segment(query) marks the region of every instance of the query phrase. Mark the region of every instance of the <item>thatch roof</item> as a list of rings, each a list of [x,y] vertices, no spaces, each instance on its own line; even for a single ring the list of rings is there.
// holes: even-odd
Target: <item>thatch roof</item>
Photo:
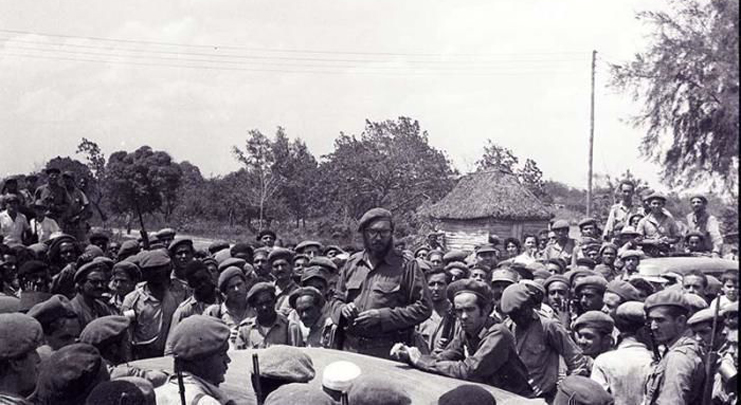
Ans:
[[[441,200],[429,208],[427,212],[432,218],[463,220],[490,218],[508,220],[549,220],[553,215],[535,195],[519,182],[518,178],[512,173],[500,168],[476,172],[462,177],[452,191]]]

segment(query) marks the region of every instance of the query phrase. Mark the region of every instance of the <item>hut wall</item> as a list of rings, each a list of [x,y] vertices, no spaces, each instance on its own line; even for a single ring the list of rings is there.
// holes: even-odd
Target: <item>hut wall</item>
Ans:
[[[438,225],[438,229],[445,233],[445,244],[448,250],[457,250],[472,251],[475,246],[487,242],[490,234],[498,235],[500,238],[515,237],[520,239],[524,233],[531,233],[536,234],[538,231],[547,227],[547,221],[527,221],[521,222],[505,221],[501,221],[490,219],[478,219],[476,220],[441,220]]]

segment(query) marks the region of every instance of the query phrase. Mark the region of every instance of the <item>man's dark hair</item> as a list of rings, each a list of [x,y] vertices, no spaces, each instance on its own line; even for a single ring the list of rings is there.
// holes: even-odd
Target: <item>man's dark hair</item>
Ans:
[[[643,293],[644,296],[649,296],[655,292],[654,287],[647,281],[641,278],[631,278],[628,282],[634,287]]]
[[[426,275],[426,279],[428,280],[434,275],[443,274],[445,277],[446,283],[450,284],[452,280],[452,276],[443,269],[439,268],[438,269],[434,269],[427,272]]]
[[[618,186],[618,190],[621,190],[623,185],[629,185],[635,192],[635,185],[631,180],[625,179],[623,180],[621,180]]]
[[[527,233],[528,234],[524,234],[522,238],[522,244],[524,245],[527,239],[530,238],[534,238],[537,246],[537,243],[538,245],[540,241],[538,236],[533,234]],[[547,234],[547,231],[546,232]]]
[[[707,277],[702,271],[695,269],[694,269],[685,274],[684,278],[686,278],[690,276],[694,276],[700,278],[702,281],[704,287],[707,288],[708,286],[708,281]]]
[[[724,272],[721,278],[721,282],[724,283],[728,281],[731,281],[738,282],[739,278],[739,274],[738,270],[730,269]]]

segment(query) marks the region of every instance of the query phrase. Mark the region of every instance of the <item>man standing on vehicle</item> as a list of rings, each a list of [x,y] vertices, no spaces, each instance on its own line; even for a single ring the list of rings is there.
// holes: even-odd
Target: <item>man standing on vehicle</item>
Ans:
[[[569,237],[569,223],[565,220],[556,220],[550,229],[555,233],[556,239],[555,241],[547,246],[543,254],[543,258],[547,260],[556,258],[560,258],[569,263],[571,262],[573,253],[575,246],[575,240]]]
[[[707,199],[704,195],[698,194],[690,197],[690,204],[693,212],[687,215],[686,220],[689,232],[698,231],[704,236],[703,240],[705,244],[705,249],[712,252],[713,256],[720,257],[723,240],[720,230],[720,226],[716,217],[707,213]]]
[[[331,315],[334,322],[339,325],[341,335],[339,345],[343,350],[365,354],[389,359],[392,346],[398,342],[409,344],[413,333],[413,328],[431,315],[432,304],[424,276],[416,260],[406,258],[397,254],[393,248],[393,237],[394,226],[391,212],[382,208],[373,208],[364,214],[359,222],[359,231],[363,234],[364,250],[352,255],[340,273],[336,292],[332,300]]]
[[[644,203],[647,204],[650,210],[647,215],[638,224],[637,231],[645,240],[658,242],[665,245],[671,245],[677,243],[680,238],[680,231],[675,219],[668,215],[664,208],[666,201],[666,197],[657,193],[652,193],[644,198]]]
[[[635,185],[629,180],[622,180],[619,185],[619,189],[620,201],[611,207],[603,233],[603,238],[609,242],[624,226],[630,225],[628,223],[629,217],[636,213],[642,213],[642,207],[638,205],[633,205],[633,198],[635,189]]]

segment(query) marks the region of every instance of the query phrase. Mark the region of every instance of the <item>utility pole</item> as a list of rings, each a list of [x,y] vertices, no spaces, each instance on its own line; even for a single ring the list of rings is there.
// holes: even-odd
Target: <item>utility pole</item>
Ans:
[[[592,205],[592,194],[593,162],[594,127],[595,94],[595,76],[596,60],[597,50],[592,50],[591,75],[591,90],[590,113],[590,124],[589,145],[588,168],[588,178],[587,201],[586,213],[587,217],[591,217]]]

